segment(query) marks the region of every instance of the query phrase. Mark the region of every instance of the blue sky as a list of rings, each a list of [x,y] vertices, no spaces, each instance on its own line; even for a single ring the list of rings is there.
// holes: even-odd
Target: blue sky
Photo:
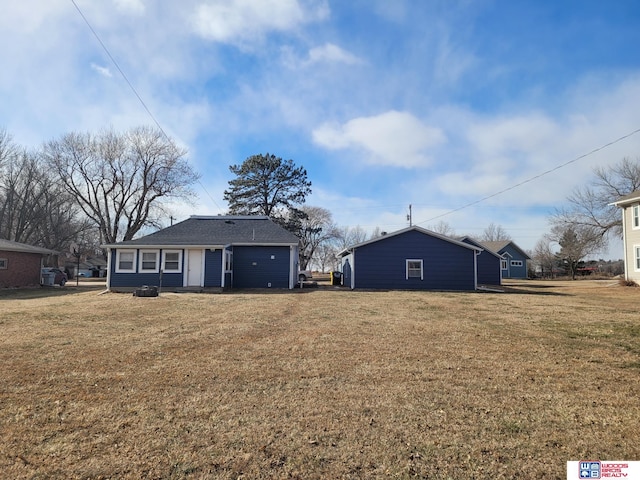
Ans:
[[[304,166],[314,187],[307,204],[330,209],[338,225],[392,231],[405,227],[410,203],[415,224],[428,228],[443,220],[459,234],[479,235],[491,223],[501,225],[521,247],[529,250],[548,229],[548,217],[555,209],[564,205],[567,194],[592,178],[592,168],[640,157],[640,133],[517,188],[494,195],[640,128],[640,3],[634,0],[599,1],[313,0],[75,0],[79,7],[164,130],[189,150],[189,160],[202,177],[196,205],[175,205],[176,217],[226,213],[223,192],[231,178],[228,167],[256,153],[271,153]],[[87,26],[71,0],[3,1],[0,29],[3,47],[0,51],[0,123],[20,144],[31,147],[70,131],[95,131],[111,126],[118,130],[153,122]],[[618,257],[621,247],[614,241],[607,256]]]

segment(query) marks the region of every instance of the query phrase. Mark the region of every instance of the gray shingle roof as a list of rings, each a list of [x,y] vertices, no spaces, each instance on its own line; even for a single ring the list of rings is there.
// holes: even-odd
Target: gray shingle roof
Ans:
[[[278,244],[297,245],[299,240],[295,235],[280,226],[265,216],[193,216],[188,219],[174,225],[137,239],[117,243],[109,246],[220,246],[232,244],[257,245]]]
[[[531,258],[516,244],[510,240],[502,240],[500,241],[491,241],[479,242],[480,244],[488,249],[493,251],[499,254],[503,249],[509,245],[512,245],[513,248],[520,252],[521,255],[527,259]]]
[[[6,251],[21,252],[41,254],[45,255],[50,254],[55,254],[56,252],[52,250],[12,241],[3,239],[0,239],[0,250]]]
[[[499,258],[502,258],[502,256],[487,246],[486,243],[490,243],[486,241],[484,245],[480,242],[469,236],[464,236],[462,237],[458,237],[457,240],[461,242],[469,243],[483,249],[490,254],[495,256]]]

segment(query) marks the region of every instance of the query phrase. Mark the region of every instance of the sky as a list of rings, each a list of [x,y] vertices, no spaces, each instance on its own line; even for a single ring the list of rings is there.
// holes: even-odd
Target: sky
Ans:
[[[0,124],[18,144],[31,148],[70,132],[97,132],[108,127],[122,132],[136,125],[158,125],[187,150],[190,164],[201,175],[195,203],[173,205],[176,218],[227,213],[223,193],[233,176],[228,169],[252,155],[270,153],[306,168],[313,190],[306,205],[328,208],[337,225],[392,232],[406,227],[410,204],[412,224],[431,229],[444,222],[459,235],[481,236],[488,224],[500,225],[522,249],[531,249],[549,229],[549,216],[567,204],[567,195],[593,179],[593,169],[640,157],[640,132],[614,142],[640,128],[640,3],[635,0],[516,0],[74,0],[0,0]],[[622,258],[621,241],[614,241],[602,258]]]

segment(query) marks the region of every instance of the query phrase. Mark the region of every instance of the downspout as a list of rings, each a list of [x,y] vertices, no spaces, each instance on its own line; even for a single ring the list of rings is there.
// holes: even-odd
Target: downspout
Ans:
[[[226,246],[222,246],[221,259],[221,288],[224,289],[225,287],[225,273],[226,269],[227,253]]]
[[[297,274],[299,266],[298,262],[299,258],[298,247],[294,246],[295,245],[290,245],[290,272],[289,285],[289,289],[294,289],[297,282]]]
[[[112,249],[108,247],[107,254],[107,267],[108,265],[107,272],[106,283],[107,291],[110,291],[111,269],[112,271]]]
[[[352,290],[355,289],[355,249],[354,249],[350,251],[352,257],[351,274],[351,283],[350,287]]]
[[[477,259],[481,251],[476,250],[474,256],[474,290],[478,290],[478,284],[477,265]]]

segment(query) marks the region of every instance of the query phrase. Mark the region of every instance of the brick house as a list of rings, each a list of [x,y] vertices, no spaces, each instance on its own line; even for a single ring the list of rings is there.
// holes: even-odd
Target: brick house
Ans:
[[[11,241],[0,239],[0,288],[9,288],[40,285],[41,279],[41,270],[43,262],[43,256],[56,253],[51,250]]]

